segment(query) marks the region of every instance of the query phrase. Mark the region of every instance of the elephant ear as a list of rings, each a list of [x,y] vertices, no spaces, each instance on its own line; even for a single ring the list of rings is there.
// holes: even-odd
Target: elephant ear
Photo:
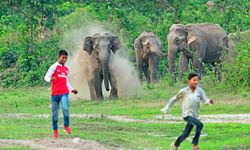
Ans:
[[[92,37],[85,37],[83,46],[83,50],[87,52],[88,52],[88,53],[90,56],[93,50],[93,46]]]
[[[134,43],[135,50],[136,49],[141,50],[142,49],[142,45],[141,38],[137,38]]]
[[[121,44],[120,40],[118,36],[112,36],[111,39],[111,48],[114,54],[115,54],[117,50],[121,48]]]
[[[187,29],[187,34],[188,32],[187,37],[187,44],[189,45],[194,42],[197,41],[198,37],[197,36],[193,31],[192,29],[188,28]]]

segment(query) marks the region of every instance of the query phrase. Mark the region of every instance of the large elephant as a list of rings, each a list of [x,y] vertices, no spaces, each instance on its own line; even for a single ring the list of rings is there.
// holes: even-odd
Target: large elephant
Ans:
[[[140,34],[136,40],[135,39],[134,45],[136,52],[137,71],[138,71],[139,78],[141,81],[143,77],[142,72],[144,73],[147,81],[154,83],[158,81],[157,75],[158,73],[158,64],[163,55],[164,55],[162,51],[162,45],[160,40],[154,33],[150,32],[144,32]],[[148,70],[150,67],[150,77]]]
[[[186,25],[178,24],[173,24],[170,28],[169,33],[167,37],[168,43],[168,62],[171,76],[175,79],[175,63],[176,54],[180,51],[180,77],[182,78],[183,74],[187,71],[189,62],[191,59],[194,71],[201,74],[201,69],[202,63],[207,63],[212,64],[215,68],[217,80],[221,81],[221,68],[222,54],[224,50],[228,49],[228,39],[227,34],[218,24],[204,23],[200,24],[190,24]]]
[[[88,57],[88,62],[85,61],[86,65],[84,72],[87,72],[87,80],[90,92],[90,95],[91,99],[103,99],[102,84],[103,80],[104,82],[105,88],[108,92],[110,90],[110,86],[111,86],[110,99],[118,98],[118,94],[117,80],[112,67],[109,66],[112,64],[110,64],[113,57],[117,50],[121,47],[121,43],[118,37],[116,36],[111,36],[110,34],[104,33],[106,34],[96,34],[91,37],[85,37],[83,46],[83,50],[87,52],[89,56]]]

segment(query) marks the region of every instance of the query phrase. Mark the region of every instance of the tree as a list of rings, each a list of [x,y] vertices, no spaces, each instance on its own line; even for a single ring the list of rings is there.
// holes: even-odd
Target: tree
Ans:
[[[29,51],[31,54],[34,49],[33,45],[34,45],[35,36],[36,37],[38,37],[39,33],[35,33],[35,31],[39,25],[40,27],[40,34],[45,32],[45,31],[53,28],[55,21],[58,15],[57,12],[57,6],[63,2],[65,1],[61,0],[48,0],[50,1],[44,0],[29,0],[25,1],[19,0],[5,0],[3,3],[10,7],[13,12],[15,13],[19,13],[22,18],[28,23],[29,29]]]

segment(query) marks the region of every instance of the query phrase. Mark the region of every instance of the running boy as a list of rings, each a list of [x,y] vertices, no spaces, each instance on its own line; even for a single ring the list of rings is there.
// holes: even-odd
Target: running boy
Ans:
[[[198,144],[201,131],[203,127],[203,123],[198,119],[199,113],[200,102],[202,101],[205,104],[213,104],[214,102],[212,99],[208,99],[205,93],[202,88],[198,86],[199,79],[198,74],[194,73],[190,73],[188,76],[188,87],[183,88],[172,98],[170,100],[166,106],[162,109],[160,110],[164,113],[167,113],[169,108],[178,100],[182,99],[182,116],[187,123],[185,128],[181,136],[178,137],[173,147],[174,150],[178,150],[178,148],[180,145],[190,133],[193,127],[196,126],[196,130],[195,135],[192,142],[193,146],[193,150],[199,150]]]
[[[71,134],[71,130],[69,126],[69,120],[68,101],[68,97],[69,91],[77,95],[78,91],[73,89],[68,80],[68,76],[69,68],[65,64],[67,60],[68,54],[66,50],[60,50],[59,52],[58,61],[52,65],[51,65],[44,78],[46,82],[51,82],[51,91],[52,99],[51,97],[52,109],[52,126],[54,133],[54,138],[58,138],[58,117],[59,105],[61,102],[64,120],[64,130],[67,134]]]

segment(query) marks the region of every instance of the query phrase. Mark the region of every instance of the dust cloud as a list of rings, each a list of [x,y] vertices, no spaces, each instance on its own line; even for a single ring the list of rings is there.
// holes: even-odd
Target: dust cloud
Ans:
[[[69,56],[67,64],[70,68],[69,75],[69,80],[73,87],[79,91],[78,95],[74,96],[73,97],[71,93],[71,98],[76,99],[90,99],[90,95],[87,80],[93,78],[93,74],[91,74],[89,70],[91,69],[90,65],[96,64],[90,58],[89,54],[83,51],[83,41],[86,36],[91,36],[97,33],[103,34],[104,33],[108,33],[112,35],[118,35],[110,33],[105,25],[95,24],[90,24],[68,32],[64,34],[64,38],[61,44],[61,47],[69,51]],[[123,47],[115,54],[110,57],[109,67],[113,69],[117,80],[118,88],[118,97],[125,97],[134,96],[138,95],[141,86],[138,77],[137,73],[133,64],[129,60],[124,53],[128,52],[128,48],[122,44]],[[110,94],[105,89],[103,84],[103,92],[105,98]],[[118,54],[122,53],[123,55]]]

